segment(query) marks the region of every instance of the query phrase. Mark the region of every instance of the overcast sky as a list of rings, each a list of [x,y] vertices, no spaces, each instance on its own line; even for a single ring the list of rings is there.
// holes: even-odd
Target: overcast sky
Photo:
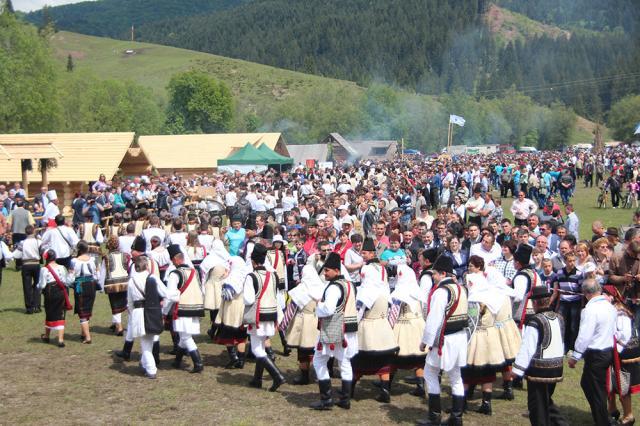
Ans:
[[[12,0],[13,5],[16,10],[24,11],[26,12],[41,9],[44,5],[55,6],[72,3],[76,3],[82,1],[87,1],[85,0]]]

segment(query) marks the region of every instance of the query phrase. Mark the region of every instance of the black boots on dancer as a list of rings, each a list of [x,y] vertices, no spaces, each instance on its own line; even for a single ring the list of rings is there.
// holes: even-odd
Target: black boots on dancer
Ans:
[[[224,369],[242,369],[244,366],[245,352],[239,353],[236,346],[227,346],[227,350],[229,357],[229,362],[225,365]]]
[[[426,419],[418,421],[418,425],[427,426],[440,426],[442,422],[441,405],[441,399],[440,394],[428,394],[428,415]]]
[[[491,407],[492,391],[486,392],[483,391],[482,395],[483,393],[482,401],[481,405],[476,412],[487,415],[492,415],[492,405]]]
[[[127,341],[125,340],[122,351],[116,351],[115,354],[117,357],[121,358],[125,361],[129,361],[130,360],[131,352],[133,345],[134,341]]]
[[[256,358],[256,364],[253,378],[249,384],[251,387],[258,388],[262,388],[262,378],[265,368],[272,378],[273,382],[271,386],[268,390],[271,392],[275,392],[280,386],[286,382],[285,378],[269,356],[266,357]]]
[[[200,354],[198,349],[197,349],[190,352],[189,353],[193,363],[193,366],[189,373],[198,373],[203,371],[203,362]],[[172,362],[172,366],[177,369],[181,368],[183,356],[187,354],[186,350],[178,346],[176,350],[175,360]]]

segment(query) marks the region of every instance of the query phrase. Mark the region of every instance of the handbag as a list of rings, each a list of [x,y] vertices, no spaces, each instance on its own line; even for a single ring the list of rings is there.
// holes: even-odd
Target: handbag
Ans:
[[[621,395],[628,395],[630,386],[630,372],[625,371],[621,369],[619,372],[620,389],[618,389],[618,381],[616,377],[616,370],[613,366],[609,369],[610,371],[609,378],[609,388],[613,394],[614,393]]]

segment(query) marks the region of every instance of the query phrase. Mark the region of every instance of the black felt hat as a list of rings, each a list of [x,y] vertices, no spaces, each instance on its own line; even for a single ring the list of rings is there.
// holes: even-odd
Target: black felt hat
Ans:
[[[265,261],[267,252],[267,248],[262,244],[258,243],[256,243],[251,254],[251,260],[255,262],[255,263],[259,265],[263,265]]]
[[[449,274],[453,274],[453,262],[451,258],[447,256],[440,255],[435,261],[433,265],[432,269],[439,272],[445,272]]]
[[[374,242],[372,238],[366,238],[363,243],[362,250],[362,251],[366,251],[375,252],[376,250]]]
[[[515,260],[519,262],[522,266],[527,265],[531,262],[530,261],[533,248],[528,244],[520,244],[513,255]]]
[[[141,236],[136,236],[132,244],[131,249],[134,251],[136,251],[144,253],[146,250],[146,243],[145,239]]]
[[[333,269],[340,270],[341,268],[341,259],[339,254],[335,252],[330,252],[332,253],[329,253],[324,264],[324,268],[327,269]]]
[[[167,248],[170,258],[172,259],[177,255],[182,253],[182,252],[179,245],[175,244],[172,244],[167,247]]]
[[[538,285],[533,288],[531,294],[530,299],[533,300],[551,297],[552,293],[547,287],[546,285]]]

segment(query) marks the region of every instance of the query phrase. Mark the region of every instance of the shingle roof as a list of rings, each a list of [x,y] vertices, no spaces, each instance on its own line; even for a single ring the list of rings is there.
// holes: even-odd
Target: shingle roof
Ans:
[[[185,135],[140,136],[138,142],[153,166],[157,169],[203,169],[217,167],[217,160],[226,158],[231,153],[249,143],[257,147],[264,142],[269,148],[274,149],[281,138],[281,133],[246,133],[244,134],[209,134]]]
[[[105,174],[108,179],[115,175],[121,162],[134,139],[134,132],[121,132],[117,133],[61,133],[39,134],[6,134],[0,135],[0,145],[9,146],[32,145],[34,149],[34,159],[39,156],[37,149],[45,149],[40,147],[53,146],[60,155],[56,156],[57,166],[49,170],[48,177],[50,182],[68,182],[78,181],[83,182],[97,180],[100,174]],[[0,181],[5,182],[21,181],[21,163],[19,158],[10,159],[0,154]],[[38,170],[37,164],[34,160],[33,169],[28,175],[30,181],[40,181],[42,175]],[[23,152],[22,157],[26,157]]]
[[[288,149],[290,154],[294,161],[294,165],[305,164],[307,159],[313,159],[319,162],[323,162],[326,161],[328,154],[328,144],[310,144],[306,145],[288,145]]]

